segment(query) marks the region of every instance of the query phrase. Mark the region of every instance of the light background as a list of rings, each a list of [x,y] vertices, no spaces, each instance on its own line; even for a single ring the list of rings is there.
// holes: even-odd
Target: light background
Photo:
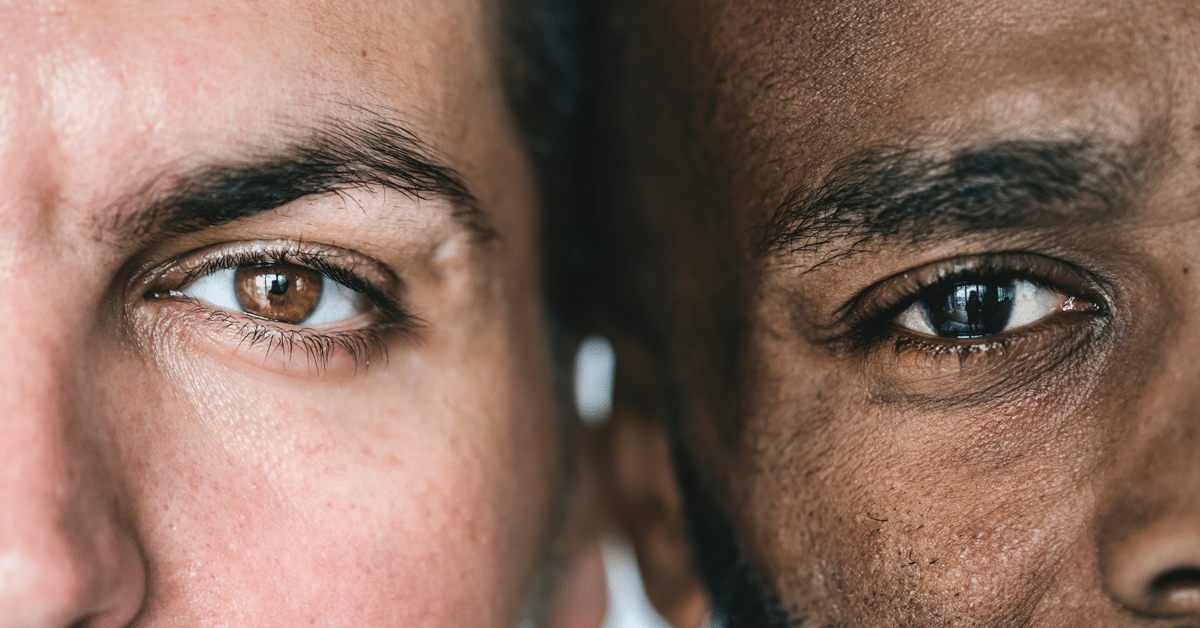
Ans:
[[[626,539],[617,537],[610,537],[604,542],[603,553],[608,585],[609,611],[603,628],[671,628],[658,615],[646,599],[632,548]]]
[[[653,610],[645,596],[633,550],[626,538],[611,536],[604,541],[603,554],[608,586],[609,610],[604,628],[670,628]],[[574,393],[577,413],[583,423],[593,426],[603,424],[611,415],[613,393],[612,389],[617,356],[611,344],[606,338],[596,335],[584,339],[577,352],[574,367]]]

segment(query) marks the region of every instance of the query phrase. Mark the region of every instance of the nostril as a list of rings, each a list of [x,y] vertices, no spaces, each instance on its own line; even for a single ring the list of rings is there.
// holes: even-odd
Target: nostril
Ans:
[[[1200,618],[1200,526],[1195,525],[1192,519],[1165,518],[1150,525],[1143,525],[1131,533],[1123,534],[1101,546],[1101,567],[1107,590],[1114,600],[1135,613],[1155,617]]]
[[[1200,567],[1188,566],[1173,569],[1156,577],[1151,584],[1151,591],[1168,593],[1180,589],[1193,589],[1200,588]]]
[[[1160,613],[1173,614],[1190,611],[1194,612],[1200,608],[1200,567],[1194,566],[1184,566],[1171,569],[1155,577],[1150,584],[1148,593],[1151,601],[1150,605],[1158,609]]]

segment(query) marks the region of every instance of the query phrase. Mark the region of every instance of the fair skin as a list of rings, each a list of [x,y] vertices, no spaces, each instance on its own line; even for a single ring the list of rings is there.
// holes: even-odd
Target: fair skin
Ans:
[[[0,626],[513,626],[540,604],[551,625],[595,626],[603,612],[603,592],[588,534],[576,525],[585,496],[566,504],[571,484],[543,329],[533,173],[500,87],[487,8],[472,1],[359,3],[113,2],[7,3],[0,7],[0,325],[6,343],[0,413],[7,423],[0,444]],[[551,566],[564,578],[558,603],[544,596]]]
[[[617,71],[622,120],[642,123],[625,138],[637,197],[651,227],[669,235],[659,301],[662,351],[634,331],[625,336],[624,398],[648,397],[644,382],[658,372],[658,403],[620,402],[611,433],[615,479],[658,607],[679,626],[696,626],[708,611],[731,615],[728,626],[1193,626],[1200,620],[1200,539],[1196,421],[1200,303],[1196,165],[1200,150],[1200,14],[1191,2],[977,2],[966,0],[794,2],[659,2],[627,5],[629,57]],[[676,541],[687,523],[697,541],[693,549]]]

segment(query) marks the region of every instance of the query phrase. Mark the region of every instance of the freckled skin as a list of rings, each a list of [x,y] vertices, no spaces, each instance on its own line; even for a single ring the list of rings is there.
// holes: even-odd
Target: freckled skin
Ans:
[[[617,284],[615,320],[628,331],[626,352],[654,358],[627,362],[620,396],[658,395],[659,404],[619,402],[611,450],[653,599],[677,625],[695,625],[726,584],[708,574],[707,589],[683,566],[692,550],[701,566],[716,544],[669,545],[662,530],[682,528],[689,509],[667,488],[682,464],[634,450],[623,433],[655,426],[662,441],[676,438],[699,474],[693,487],[714,501],[761,594],[801,626],[1178,626],[1198,622],[1196,491],[1200,457],[1195,454],[1197,289],[1189,274],[1200,244],[1195,205],[1200,91],[1200,11],[1187,2],[720,2],[619,3],[611,42],[620,52],[608,68],[616,181],[610,204],[619,224],[650,234],[658,249],[631,248],[617,263],[636,270],[644,287]],[[1013,138],[1057,139],[1109,137],[1139,156],[1125,213],[1116,217],[941,237],[930,233],[903,245],[881,238],[862,252],[812,270],[821,251],[763,252],[763,227],[795,188],[810,189],[862,150],[885,146],[941,152]],[[1027,329],[1002,352],[978,351],[962,360],[887,341],[861,346],[827,341],[842,306],[871,287],[952,259],[1001,252],[1041,255],[1103,283],[1104,314]],[[620,471],[633,464],[657,485]]]
[[[468,1],[424,3],[116,2],[0,2],[0,336],[4,337],[0,449],[0,626],[114,628],[120,626],[514,626],[544,598],[543,573],[554,564],[567,579],[584,557],[587,587],[567,591],[580,604],[547,616],[559,625],[596,625],[603,612],[603,587],[593,578],[596,559],[573,515],[590,502],[581,493],[564,509],[571,488],[542,315],[534,177],[500,87],[489,24],[494,7]],[[360,119],[366,110],[405,126],[461,177],[498,236],[492,244],[473,243],[444,198],[417,199],[371,185],[297,200],[252,218],[148,241],[122,236],[117,227],[130,202],[178,169],[242,160],[292,141],[313,123]],[[237,331],[254,322],[184,300],[146,275],[151,267],[186,277],[173,265],[190,253],[231,243],[277,242],[355,253],[363,277],[390,277],[387,290],[423,325],[409,333],[392,332],[358,359],[338,348],[320,360],[302,347],[246,341]]]

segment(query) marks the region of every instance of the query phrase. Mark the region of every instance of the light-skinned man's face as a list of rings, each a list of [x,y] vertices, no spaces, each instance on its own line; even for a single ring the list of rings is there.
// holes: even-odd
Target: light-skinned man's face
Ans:
[[[460,0],[432,2],[17,2],[0,5],[0,324],[4,341],[0,475],[0,626],[473,626],[512,626],[530,609],[557,536],[568,475],[544,338],[533,174],[500,85],[492,7]]]
[[[668,532],[690,516],[697,560],[717,610],[735,625],[890,626],[1192,626],[1200,622],[1200,292],[1200,9],[1192,2],[974,2],[970,1],[692,2],[662,1],[625,6],[626,66],[617,69],[618,121],[634,121],[625,146],[649,232],[664,234],[661,318],[670,391],[679,402],[663,410],[681,445],[676,463],[685,505],[673,510],[665,445],[629,436],[656,430],[622,417],[654,406],[618,406],[616,476],[632,507],[653,597],[681,625],[699,619],[698,588],[679,585],[681,560]]]

